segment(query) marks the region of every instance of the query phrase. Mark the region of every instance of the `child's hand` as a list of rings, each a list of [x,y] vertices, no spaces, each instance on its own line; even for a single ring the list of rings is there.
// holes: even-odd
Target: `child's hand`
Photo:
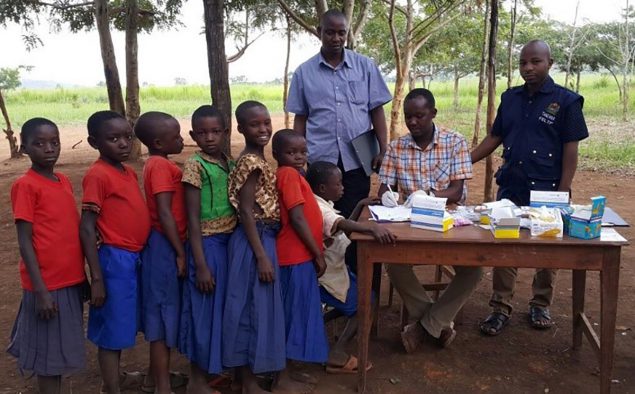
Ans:
[[[96,307],[100,307],[104,304],[106,295],[103,280],[97,280],[93,279],[91,282],[91,297],[90,304]]]
[[[377,197],[368,197],[359,201],[358,204],[362,206],[375,205],[381,204],[381,199]]]
[[[177,277],[179,278],[183,278],[185,277],[187,273],[187,269],[186,260],[185,256],[177,256],[176,258],[177,272]]]
[[[257,259],[258,274],[260,281],[267,283],[273,282],[275,279],[273,268],[273,266],[268,256],[266,256]]]
[[[324,259],[324,255],[321,253],[316,257],[314,259],[314,264],[317,275],[318,278],[322,276],[325,273],[326,269],[326,263]]]
[[[369,222],[372,223],[371,231],[374,238],[381,244],[396,243],[396,236],[387,228],[381,226],[373,222]]]
[[[45,320],[48,320],[54,317],[58,313],[58,308],[51,295],[47,290],[45,290],[40,292],[36,292],[36,305],[38,317]]]
[[[213,291],[215,286],[215,280],[213,276],[209,270],[204,264],[196,269],[196,286],[199,291],[203,293],[209,293]]]

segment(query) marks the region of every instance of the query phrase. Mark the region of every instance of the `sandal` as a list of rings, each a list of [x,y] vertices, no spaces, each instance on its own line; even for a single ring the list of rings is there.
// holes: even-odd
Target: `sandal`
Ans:
[[[500,334],[505,326],[509,323],[510,317],[499,312],[492,312],[486,319],[479,324],[480,331],[484,334],[490,336],[496,336]]]
[[[354,374],[358,373],[358,359],[356,356],[350,355],[348,360],[343,366],[327,365],[326,368],[326,372],[330,374]],[[367,364],[366,371],[372,370],[373,365],[370,361]]]
[[[529,318],[532,328],[537,329],[548,329],[552,327],[554,323],[551,318],[548,308],[536,306],[530,306],[529,313]]]

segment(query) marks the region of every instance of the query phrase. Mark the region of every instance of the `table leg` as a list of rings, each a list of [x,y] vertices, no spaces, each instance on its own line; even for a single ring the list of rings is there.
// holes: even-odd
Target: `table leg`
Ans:
[[[372,320],[370,303],[373,267],[373,263],[364,247],[364,242],[357,241],[358,255],[358,264],[357,269],[358,275],[357,279],[358,291],[358,309],[357,313],[359,321],[358,344],[358,393],[364,393],[366,388],[366,367],[368,360],[368,352],[369,338]]]
[[[583,331],[583,323],[581,315],[584,311],[585,298],[586,270],[572,270],[572,334],[572,348],[578,348],[582,345]]]
[[[372,323],[371,328],[371,334],[372,338],[376,339],[378,335],[378,322],[380,302],[381,284],[382,266],[380,263],[373,265],[372,290],[375,292],[373,299],[374,306],[373,313]]]
[[[614,351],[615,333],[619,280],[620,258],[620,248],[609,249],[604,252],[603,265],[600,275],[601,287],[601,322],[600,353],[600,375],[601,393],[610,393]]]

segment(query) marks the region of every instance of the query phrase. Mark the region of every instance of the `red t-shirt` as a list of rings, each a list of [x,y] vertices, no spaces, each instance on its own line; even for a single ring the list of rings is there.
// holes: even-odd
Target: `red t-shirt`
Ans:
[[[83,195],[82,204],[97,207],[99,211],[97,222],[97,227],[104,242],[102,243],[137,253],[145,246],[150,230],[150,218],[146,204],[140,191],[136,174],[132,168],[124,164],[123,172],[99,158],[88,170],[83,180]]]
[[[15,221],[22,220],[32,224],[32,241],[42,277],[47,289],[51,291],[81,283],[85,280],[84,259],[79,236],[79,216],[74,198],[71,184],[65,176],[59,173],[55,173],[59,182],[47,178],[30,169],[27,173],[13,183],[11,191],[12,208]],[[22,258],[19,264],[22,289],[33,290],[32,282]]]
[[[303,204],[304,215],[317,245],[323,250],[322,230],[323,220],[321,212],[309,184],[297,170],[291,167],[279,167],[276,174],[277,180],[277,187],[280,197],[281,229],[276,241],[278,258],[280,266],[299,264],[313,259],[313,255],[301,240],[290,222],[289,210],[299,205]]]
[[[156,195],[165,192],[172,192],[171,211],[176,223],[179,235],[182,241],[186,239],[187,223],[187,218],[185,209],[184,192],[184,188],[182,182],[182,171],[175,163],[161,156],[155,155],[149,157],[145,164],[143,171],[143,179],[146,201],[152,224],[152,228],[163,233],[162,227],[159,219]]]

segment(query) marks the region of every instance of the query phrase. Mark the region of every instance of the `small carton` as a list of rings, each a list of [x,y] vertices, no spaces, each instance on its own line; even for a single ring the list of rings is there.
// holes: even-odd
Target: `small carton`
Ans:
[[[512,207],[494,207],[490,215],[490,228],[495,238],[520,238],[520,217],[516,216]]]
[[[558,238],[562,238],[564,229],[561,212],[559,208],[548,208],[544,206],[538,208],[530,208],[528,212],[531,220],[530,231],[532,237]]]
[[[569,192],[540,191],[531,190],[530,193],[530,207],[534,207],[538,208],[544,206],[550,208],[561,208],[566,207],[570,205],[570,201]]]
[[[591,205],[583,206],[572,206],[565,217],[566,226],[565,226],[568,236],[584,239],[592,239],[600,237],[601,233],[601,229],[602,219],[606,202],[604,195],[591,198]]]
[[[423,195],[418,195],[413,198],[411,214],[411,227],[419,228],[441,232],[445,232],[453,227],[453,217],[445,210],[447,199],[434,197]]]

